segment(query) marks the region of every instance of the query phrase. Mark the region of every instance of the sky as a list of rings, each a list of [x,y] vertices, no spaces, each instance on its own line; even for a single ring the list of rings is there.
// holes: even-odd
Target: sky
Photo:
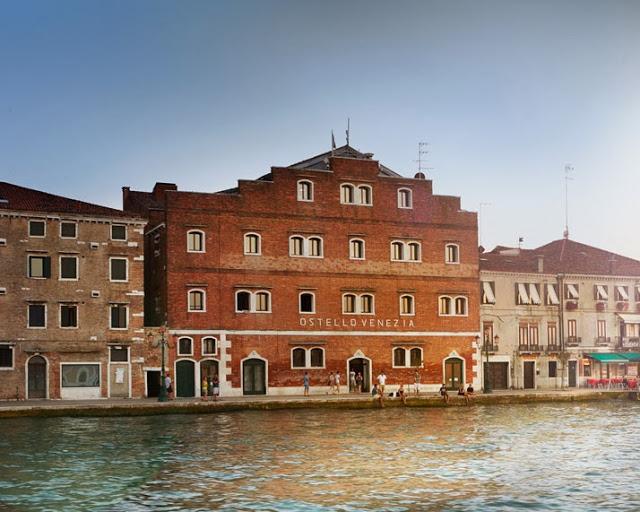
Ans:
[[[352,145],[405,176],[415,175],[419,141],[428,142],[427,172],[436,193],[461,196],[463,209],[480,211],[482,244],[489,249],[497,244],[535,247],[561,237],[564,227],[564,169],[568,163],[574,168],[568,190],[570,238],[640,259],[640,245],[636,238],[640,181],[640,2],[611,0],[503,1],[328,1],[62,0],[58,1],[0,0],[0,180],[109,206],[121,208],[121,186],[150,191],[156,181],[175,182],[181,190],[216,191],[235,186],[236,180],[257,178],[271,167],[287,165],[330,149],[332,129],[340,146],[350,117]]]

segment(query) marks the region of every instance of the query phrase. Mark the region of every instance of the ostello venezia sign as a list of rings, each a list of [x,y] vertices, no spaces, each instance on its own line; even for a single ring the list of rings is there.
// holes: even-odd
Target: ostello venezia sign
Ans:
[[[413,319],[398,318],[392,319],[362,318],[333,318],[311,317],[300,317],[299,321],[300,327],[313,327],[338,328],[342,327],[353,328],[357,328],[361,327],[366,328],[411,328],[415,327]]]

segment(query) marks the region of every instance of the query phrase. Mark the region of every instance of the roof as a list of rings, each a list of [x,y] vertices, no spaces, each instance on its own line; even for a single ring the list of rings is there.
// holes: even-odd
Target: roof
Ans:
[[[107,217],[137,217],[131,213],[77,200],[32,189],[5,182],[0,182],[0,211],[22,211],[80,215]]]
[[[608,276],[640,276],[640,261],[568,239],[563,238],[534,249],[511,248],[503,246],[497,246],[492,251],[480,254],[480,269],[487,271],[498,271],[528,273],[538,273],[538,260],[542,258],[543,270],[545,274],[578,274]]]
[[[328,158],[335,157],[372,160],[373,153],[362,153],[348,144],[306,159],[288,166],[290,168],[310,170],[320,170],[325,171],[329,169]],[[384,176],[395,177],[401,177],[401,175],[395,172],[384,165],[380,164],[380,174]]]

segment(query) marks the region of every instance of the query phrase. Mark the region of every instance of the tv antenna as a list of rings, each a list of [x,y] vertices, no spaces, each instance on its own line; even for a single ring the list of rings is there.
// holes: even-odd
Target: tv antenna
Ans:
[[[431,152],[427,149],[430,144],[424,141],[420,141],[422,142],[418,142],[418,156],[417,160],[414,160],[418,165],[417,171],[421,173],[424,171],[429,171],[433,169],[432,167],[427,167],[426,165],[427,155]]]
[[[564,169],[565,175],[564,179],[565,181],[565,228],[563,234],[563,238],[568,239],[569,237],[569,220],[568,197],[568,182],[574,179],[571,177],[571,173],[574,171],[574,167],[570,164],[565,164]]]

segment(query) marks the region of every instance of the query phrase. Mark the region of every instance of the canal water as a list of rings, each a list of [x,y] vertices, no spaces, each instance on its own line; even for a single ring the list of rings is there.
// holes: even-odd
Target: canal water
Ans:
[[[217,414],[124,418],[96,418],[0,419],[0,510],[128,511],[175,510],[409,511],[414,510],[640,510],[640,420],[640,404],[629,401],[599,403],[453,407],[446,409],[323,410],[259,411]]]

